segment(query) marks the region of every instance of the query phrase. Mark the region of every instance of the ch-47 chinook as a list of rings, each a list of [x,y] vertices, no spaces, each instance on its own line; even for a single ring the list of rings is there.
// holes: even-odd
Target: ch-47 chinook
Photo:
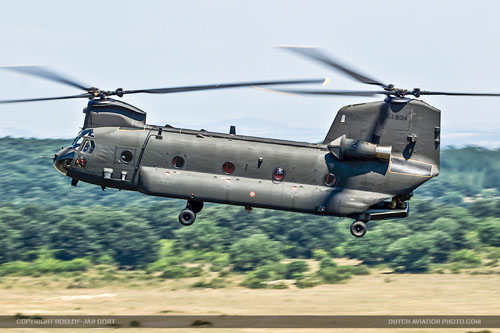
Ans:
[[[305,95],[332,96],[338,95],[361,96],[383,95],[386,99],[376,102],[348,105],[340,109],[322,143],[298,142],[237,135],[233,126],[228,134],[146,124],[146,113],[131,105],[109,97],[140,93],[170,93],[239,87],[318,83],[324,80],[270,81],[151,89],[106,91],[88,87],[41,67],[6,67],[2,68],[59,82],[84,90],[83,94],[68,96],[0,101],[7,103],[79,98],[88,98],[83,127],[71,146],[63,148],[56,153],[53,161],[56,168],[71,179],[74,186],[80,181],[107,187],[136,191],[149,195],[182,199],[187,200],[187,206],[178,214],[182,225],[191,225],[206,202],[244,206],[248,212],[254,207],[354,218],[350,231],[356,238],[365,235],[367,221],[408,216],[412,191],[439,173],[440,153],[440,111],[423,101],[405,96],[438,95],[467,96],[500,96],[500,94],[466,93],[400,89],[364,75],[342,64],[319,49],[286,46],[289,50],[334,68],[363,83],[382,87],[375,91],[317,90],[277,90],[284,92]]]

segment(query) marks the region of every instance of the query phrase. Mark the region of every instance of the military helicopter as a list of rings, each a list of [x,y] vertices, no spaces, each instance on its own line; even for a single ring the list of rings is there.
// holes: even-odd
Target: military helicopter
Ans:
[[[55,168],[71,179],[74,187],[81,181],[101,186],[103,190],[107,187],[141,192],[148,195],[187,200],[187,206],[179,213],[179,222],[186,226],[193,224],[205,202],[244,206],[248,213],[255,207],[354,218],[350,232],[357,237],[365,236],[367,221],[407,217],[409,213],[409,201],[415,189],[439,173],[440,161],[440,110],[422,101],[407,96],[419,97],[424,95],[481,96],[500,96],[500,94],[468,93],[400,89],[391,84],[385,84],[349,67],[317,48],[281,46],[285,49],[327,65],[363,83],[381,87],[375,91],[280,89],[273,90],[293,94],[323,96],[386,96],[382,101],[348,105],[340,109],[322,143],[308,143],[238,135],[232,125],[228,133],[221,133],[146,124],[146,111],[110,97],[141,93],[160,94],[243,87],[257,87],[293,84],[320,83],[324,80],[267,81],[133,90],[118,89],[109,91],[87,86],[42,67],[23,66],[2,68],[65,84],[86,91],[78,95],[0,101],[0,103],[11,103],[80,98],[88,99],[83,127],[72,144],[59,150],[53,158]]]

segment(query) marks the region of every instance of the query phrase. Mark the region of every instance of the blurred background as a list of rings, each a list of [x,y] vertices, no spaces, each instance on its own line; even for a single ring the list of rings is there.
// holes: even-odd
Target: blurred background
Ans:
[[[347,220],[256,209],[249,215],[240,207],[207,205],[193,226],[182,229],[176,217],[184,202],[151,197],[84,184],[74,187],[39,155],[50,156],[76,136],[83,121],[84,100],[76,100],[0,105],[0,293],[5,314],[131,314],[333,314],[495,314],[499,312],[500,206],[499,98],[426,97],[425,101],[442,110],[443,147],[441,175],[416,190],[410,217],[403,220],[370,222],[368,234],[360,240],[349,235]],[[18,1],[2,3],[0,65],[47,65],[85,83],[104,89],[132,89],[240,81],[331,77],[330,89],[362,89],[366,87],[305,59],[270,46],[277,44],[317,45],[369,75],[402,88],[500,93],[498,2],[480,1],[459,4],[455,1],[384,2],[362,1],[136,1],[40,2]],[[311,98],[287,96],[248,89],[157,95],[129,95],[124,100],[148,112],[148,123],[227,132],[230,125],[236,125],[238,134],[317,142],[323,139],[337,111],[344,105],[376,100],[362,97]],[[4,71],[0,72],[0,99],[54,96],[79,93],[62,85]]]

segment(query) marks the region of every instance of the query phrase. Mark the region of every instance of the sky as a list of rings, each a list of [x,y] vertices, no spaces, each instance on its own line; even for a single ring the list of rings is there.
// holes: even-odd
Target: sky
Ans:
[[[181,1],[12,1],[1,3],[0,36],[0,66],[17,65],[45,65],[89,85],[105,89],[132,89],[256,80],[274,80],[330,77],[331,81],[325,89],[371,89],[328,68],[272,46],[282,44],[319,46],[346,63],[373,77],[401,88],[419,87],[428,90],[500,92],[500,22],[498,18],[500,2],[492,1],[459,2],[455,1],[384,2],[368,1],[247,1],[187,0]],[[238,134],[265,136],[316,142],[323,139],[338,110],[344,105],[381,99],[358,97],[293,97],[246,88],[240,89],[160,95],[127,95],[123,100],[145,110],[150,124],[169,124],[188,128],[227,131],[230,125],[236,125]],[[499,111],[500,98],[486,98],[430,96],[421,99],[442,110],[442,136],[448,144],[479,144],[500,146]],[[0,136],[8,135],[65,138],[74,137],[83,123],[85,100],[73,100],[0,105]],[[39,97],[76,94],[81,92],[71,87],[0,70],[0,99]]]

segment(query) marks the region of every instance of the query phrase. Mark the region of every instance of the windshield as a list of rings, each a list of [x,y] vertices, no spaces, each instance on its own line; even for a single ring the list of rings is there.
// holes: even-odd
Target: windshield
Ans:
[[[73,142],[72,147],[76,149],[77,148],[80,146],[83,141],[83,137],[79,136],[77,136]]]
[[[84,139],[83,138],[84,136],[93,137],[94,137],[93,132],[91,129],[86,129],[88,130],[82,130],[74,140],[72,146],[72,148],[77,149],[82,143]]]

